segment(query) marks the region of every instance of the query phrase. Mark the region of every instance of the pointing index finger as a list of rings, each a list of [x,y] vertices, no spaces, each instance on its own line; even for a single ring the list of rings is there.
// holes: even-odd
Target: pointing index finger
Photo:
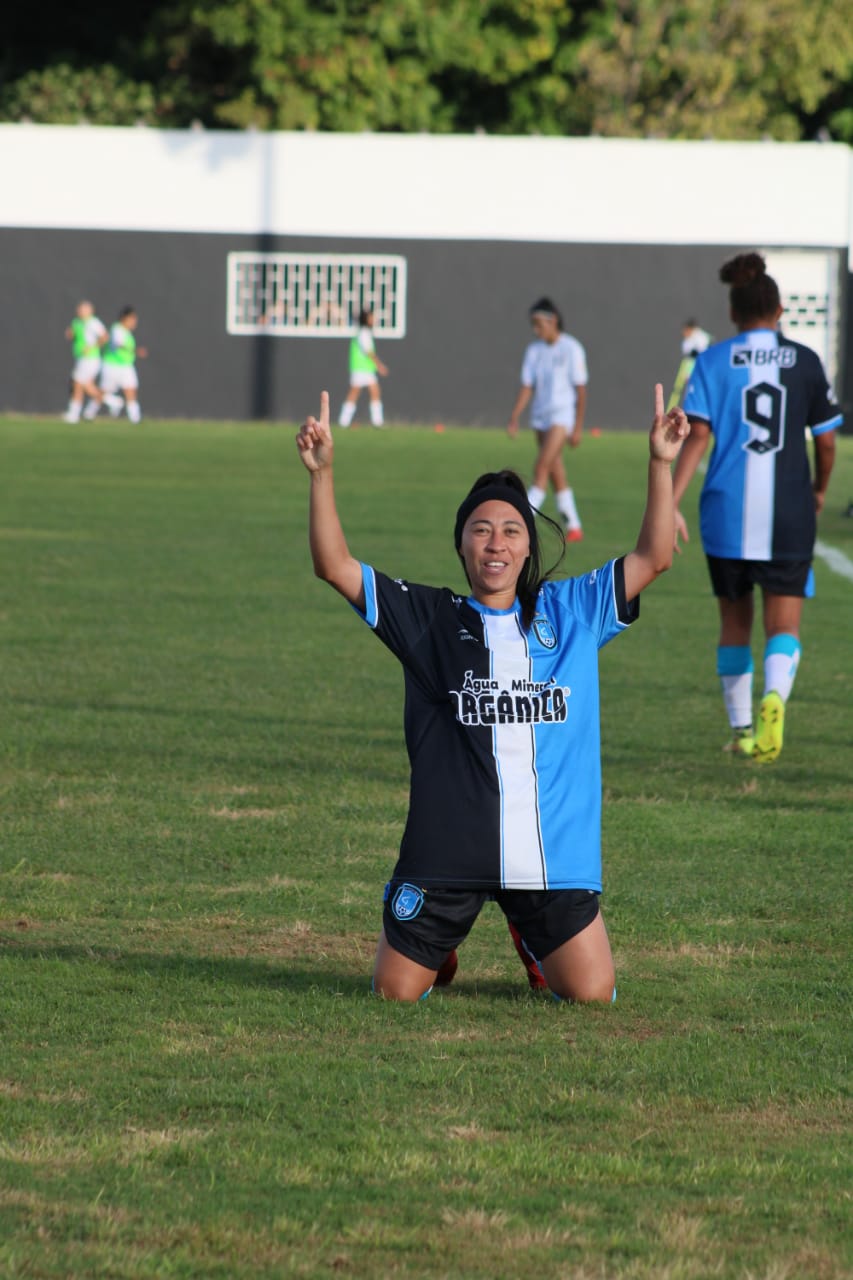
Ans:
[[[329,395],[327,391],[322,391],[320,397],[320,425],[323,430],[329,430]]]
[[[656,419],[661,419],[664,415],[664,406],[663,387],[661,383],[655,383],[655,415]]]

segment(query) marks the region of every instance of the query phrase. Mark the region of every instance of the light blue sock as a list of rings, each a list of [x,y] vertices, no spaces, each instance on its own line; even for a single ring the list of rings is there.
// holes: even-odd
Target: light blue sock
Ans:
[[[780,633],[768,639],[764,654],[764,694],[774,691],[786,702],[791,692],[801,656],[801,644],[797,637],[789,633]]]

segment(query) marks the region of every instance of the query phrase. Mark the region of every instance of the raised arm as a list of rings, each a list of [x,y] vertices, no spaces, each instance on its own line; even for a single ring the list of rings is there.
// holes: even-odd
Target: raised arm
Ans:
[[[363,611],[365,603],[361,566],[349,551],[337,511],[333,483],[333,457],[334,449],[329,419],[329,395],[324,390],[321,394],[320,419],[309,416],[301,427],[296,437],[296,443],[303,463],[310,475],[309,542],[315,574],[331,585],[351,603]]]
[[[690,432],[690,425],[683,410],[677,407],[665,414],[662,384],[655,384],[655,417],[650,431],[647,498],[646,507],[636,547],[624,560],[626,598],[630,601],[671,565],[673,557],[675,514],[671,468]]]

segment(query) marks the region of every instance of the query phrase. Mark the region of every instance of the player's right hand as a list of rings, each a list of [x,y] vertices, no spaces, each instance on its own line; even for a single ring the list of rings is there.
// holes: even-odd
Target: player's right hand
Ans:
[[[303,464],[309,472],[316,472],[332,465],[333,455],[333,443],[329,419],[329,393],[323,390],[320,397],[320,414],[319,419],[309,415],[296,436],[296,443]]]
[[[519,429],[519,424],[517,419],[511,418],[507,426],[507,433],[511,438],[515,438],[517,436]]]
[[[686,522],[680,510],[676,507],[674,515],[675,521],[674,550],[681,555],[681,548],[679,544],[679,536],[683,538],[685,544],[689,542],[689,534]]]

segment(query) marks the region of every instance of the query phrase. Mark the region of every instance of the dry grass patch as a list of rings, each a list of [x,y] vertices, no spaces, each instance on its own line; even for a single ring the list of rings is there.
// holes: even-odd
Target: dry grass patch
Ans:
[[[250,807],[235,809],[225,806],[219,809],[212,809],[208,811],[211,816],[231,821],[276,819],[280,818],[288,821],[292,814],[292,806],[280,808],[272,808]]]
[[[63,1135],[25,1133],[12,1140],[0,1140],[0,1159],[33,1167],[40,1167],[46,1172],[63,1172],[78,1167],[86,1167],[91,1164],[92,1152],[89,1148]]]
[[[74,1204],[52,1200],[46,1196],[36,1193],[0,1187],[0,1206],[7,1206],[24,1210],[34,1219],[43,1224],[46,1220],[63,1221],[71,1215],[77,1216],[82,1214],[89,1218],[113,1225],[123,1225],[134,1222],[137,1215],[123,1208],[105,1203],[101,1200],[80,1204]]]
[[[81,1089],[52,1090],[34,1090],[23,1085],[19,1081],[0,1080],[0,1096],[20,1101],[33,1101],[58,1105],[77,1104],[87,1101],[89,1095]]]
[[[437,1030],[429,1037],[433,1044],[468,1042],[488,1040],[493,1041],[495,1037],[486,1029],[479,1027],[462,1027],[457,1029]]]
[[[487,1133],[475,1122],[471,1122],[465,1125],[458,1125],[450,1126],[447,1130],[447,1136],[452,1140],[467,1142],[490,1142],[495,1140],[497,1135],[493,1133]]]
[[[61,810],[72,809],[83,809],[101,805],[114,803],[115,798],[112,793],[83,792],[71,794],[63,791],[56,800],[56,807]]]
[[[194,1128],[179,1129],[173,1128],[154,1130],[127,1126],[118,1137],[118,1162],[125,1167],[139,1158],[177,1146],[198,1145],[209,1137],[211,1131]]]
[[[454,1229],[461,1230],[466,1233],[475,1234],[491,1233],[503,1229],[508,1221],[508,1215],[503,1211],[488,1213],[482,1210],[466,1210],[460,1211],[446,1208],[441,1211],[441,1220],[444,1226]]]

